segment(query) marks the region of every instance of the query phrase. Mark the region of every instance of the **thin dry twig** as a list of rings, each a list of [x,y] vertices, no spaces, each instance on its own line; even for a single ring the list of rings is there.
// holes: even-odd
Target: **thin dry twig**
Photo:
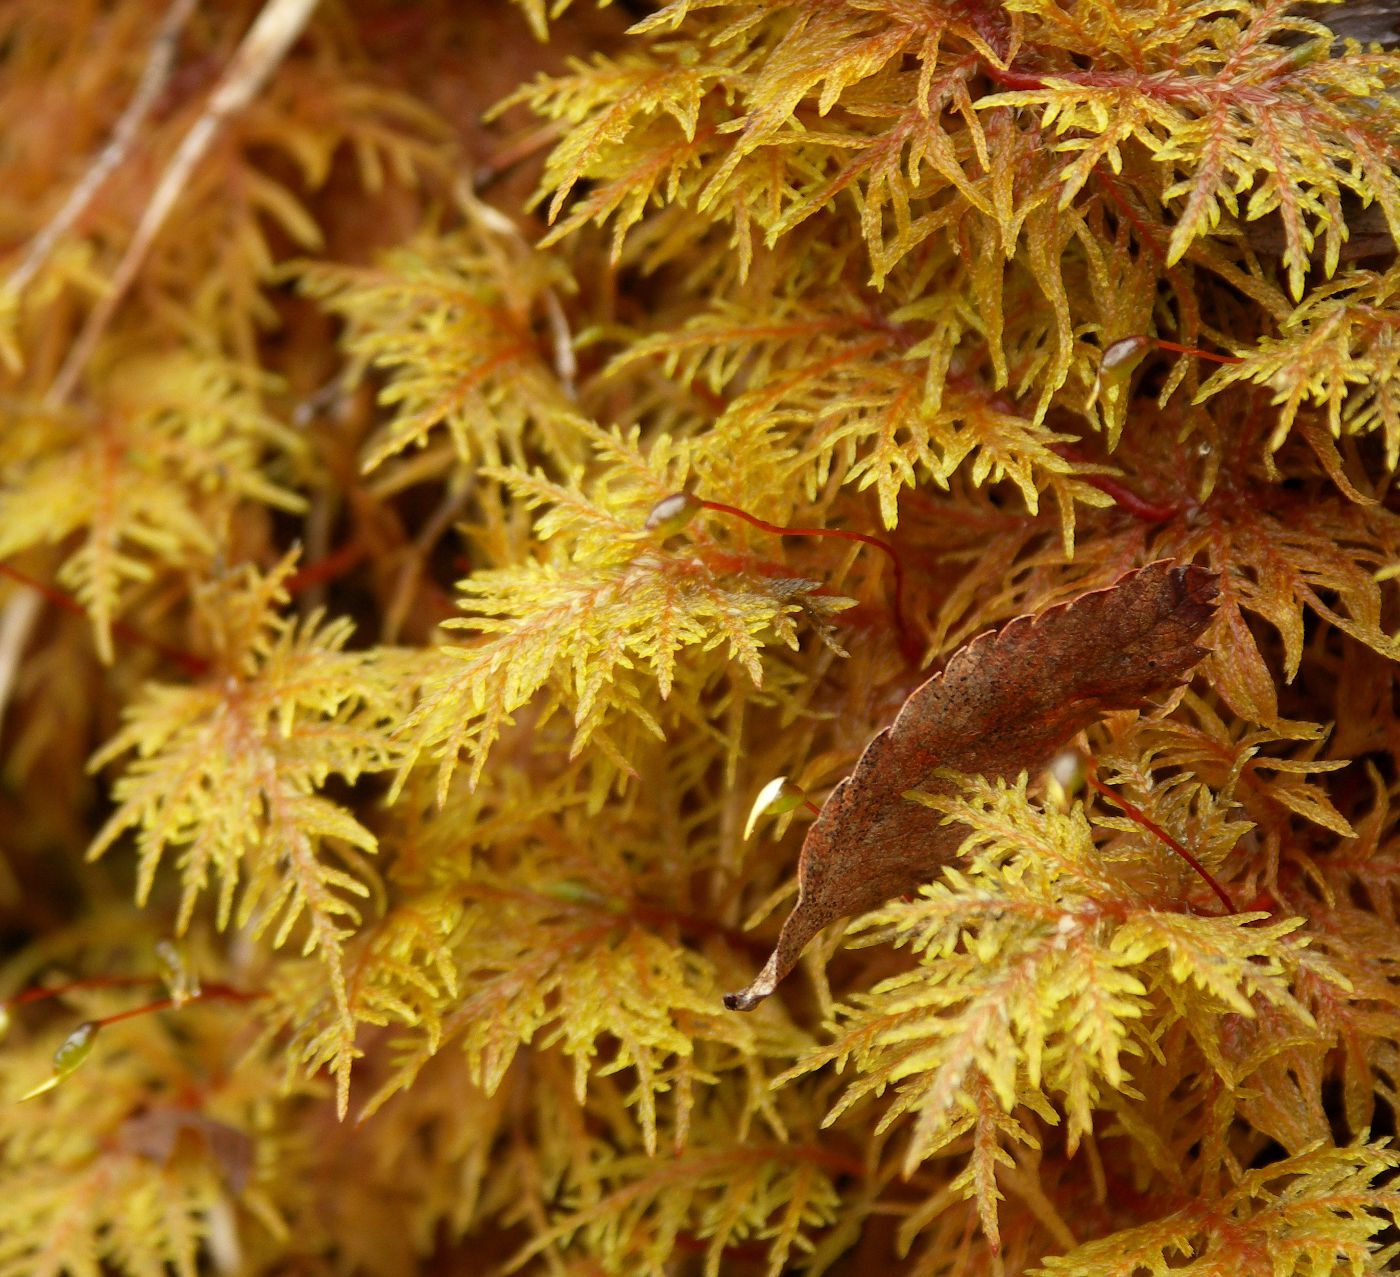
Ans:
[[[106,179],[125,158],[170,76],[180,33],[194,9],[196,0],[173,0],[158,28],[133,97],[113,128],[111,137],[53,217],[32,239],[22,259],[4,285],[4,290],[16,295],[22,292],[48,259],[57,244],[89,206]]]
[[[436,544],[466,507],[473,486],[469,479],[454,487],[450,485],[444,498],[416,536],[397,573],[381,634],[381,642],[392,645],[398,641],[417,587],[424,573],[426,561]]]
[[[0,720],[4,715],[15,687],[20,661],[42,610],[43,598],[37,591],[22,587],[0,608]]]
[[[550,332],[554,369],[563,393],[571,402],[577,399],[578,364],[572,334],[565,310],[555,289],[547,287],[541,291]],[[474,188],[464,179],[457,182],[456,195],[465,213],[489,231],[514,243],[529,253],[532,247],[515,222],[478,196]]]
[[[268,0],[251,26],[212,93],[204,111],[187,132],[165,168],[104,297],[91,311],[45,399],[50,408],[68,400],[96,345],[138,273],[155,238],[198,163],[208,149],[226,119],[246,107],[278,65],[305,26],[318,0]]]

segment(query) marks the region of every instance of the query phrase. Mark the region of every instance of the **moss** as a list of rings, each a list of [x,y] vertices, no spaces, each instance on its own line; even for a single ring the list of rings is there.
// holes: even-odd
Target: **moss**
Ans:
[[[1332,32],[1328,6],[1048,0],[679,0],[663,8],[423,3],[16,4],[0,14],[0,220],[9,249],[0,268],[0,664],[6,1016],[0,1119],[0,1273],[398,1273],[460,1266],[558,1272],[1252,1273],[1383,1272],[1395,1222],[1396,830],[1400,403],[1400,55]],[[1046,774],[949,780],[930,801],[968,834],[942,875],[824,938],[753,1016],[724,1009],[771,949],[809,815],[918,685],[974,635],[1100,589],[1152,559],[1197,563],[1219,579],[1206,656],[1182,692],[1095,720]],[[1046,661],[1046,696],[1074,674]]]

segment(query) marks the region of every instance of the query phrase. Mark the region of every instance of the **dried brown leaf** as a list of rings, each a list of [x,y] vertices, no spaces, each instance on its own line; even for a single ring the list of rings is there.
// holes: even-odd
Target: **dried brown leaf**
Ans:
[[[943,825],[928,807],[904,798],[911,791],[950,794],[957,784],[944,770],[999,778],[1040,767],[1072,736],[1111,710],[1140,707],[1149,696],[1177,685],[1207,652],[1195,642],[1214,615],[1218,578],[1206,569],[1161,559],[1038,616],[1022,616],[969,642],[950,658],[944,670],[913,691],[892,724],[873,737],[850,776],[835,787],[806,836],[799,861],[799,898],[764,969],[746,989],[725,996],[729,1008],[749,1011],[770,994],[817,932],[836,920],[873,909],[891,897],[915,890],[949,861],[966,835],[960,825]]]

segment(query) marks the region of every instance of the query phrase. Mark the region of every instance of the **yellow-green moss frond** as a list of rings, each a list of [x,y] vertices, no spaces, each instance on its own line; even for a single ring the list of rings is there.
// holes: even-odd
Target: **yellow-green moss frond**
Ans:
[[[1122,1231],[1046,1260],[1040,1270],[1049,1277],[1074,1277],[1087,1272],[1099,1277],[1163,1277],[1183,1273],[1191,1277],[1222,1277],[1249,1272],[1267,1272],[1277,1277],[1344,1277],[1389,1271],[1398,1250],[1386,1235],[1400,1225],[1400,1196],[1388,1187],[1400,1159],[1383,1141],[1341,1148],[1319,1147],[1247,1172],[1217,1200],[1196,1202],[1151,1223]]]
[[[37,544],[74,542],[58,575],[92,615],[100,653],[110,661],[112,624],[135,587],[150,581],[164,568],[211,560],[223,548],[228,520],[240,502],[250,501],[290,511],[300,510],[302,501],[277,474],[280,461],[301,451],[301,440],[262,406],[266,380],[238,366],[185,353],[124,359],[108,373],[105,398],[93,417],[27,410],[1,450],[8,462],[0,492],[0,558]]]
[[[858,1071],[827,1121],[894,1086],[878,1128],[913,1115],[905,1159],[906,1172],[985,1121],[984,1085],[1002,1114],[1033,1113],[1053,1125],[1064,1115],[1070,1149],[1094,1129],[1094,1113],[1111,1097],[1133,1096],[1133,1061],[1157,1054],[1156,1039],[1168,1024],[1182,1023],[1209,1067],[1228,1087],[1237,1084],[1239,1063],[1230,1056],[1228,1022],[1267,1006],[1300,1029],[1312,1029],[1313,1020],[1291,986],[1306,958],[1295,935],[1303,919],[1265,920],[1267,912],[1203,917],[1180,911],[1153,886],[1135,887],[1132,879],[1103,861],[1082,808],[1060,812],[1030,806],[1023,783],[1010,787],[975,779],[963,798],[937,803],[950,819],[971,827],[962,865],[924,889],[920,900],[886,906],[859,926],[913,947],[920,963],[838,1008],[835,1041],[784,1075],[791,1078],[832,1062]],[[995,1172],[968,1177],[985,1217],[994,1211]],[[1011,1133],[1022,1144],[1035,1140],[1019,1125]]]
[[[191,686],[150,685],[127,711],[125,725],[93,758],[94,769],[131,754],[113,788],[118,807],[95,838],[88,854],[95,859],[132,832],[139,858],[137,900],[149,897],[162,859],[174,855],[181,885],[178,927],[187,926],[199,896],[216,880],[218,925],[250,924],[255,937],[272,928],[274,948],[299,933],[304,953],[317,952],[335,991],[342,1032],[353,1035],[347,1004],[341,950],[362,919],[358,901],[371,894],[365,856],[376,851],[376,838],[349,810],[322,792],[330,776],[353,781],[392,764],[388,728],[403,713],[408,679],[389,654],[345,652],[350,623],[313,617],[300,623],[279,614],[290,557],[267,578],[250,569],[202,597],[216,620],[210,629],[234,641],[216,652],[211,675]]]
[[[528,252],[523,241],[478,215],[470,227],[451,235],[427,235],[386,255],[381,266],[369,268],[306,264],[297,269],[301,288],[347,322],[344,344],[355,361],[351,377],[362,377],[370,367],[389,373],[379,400],[393,411],[390,419],[367,445],[362,465],[369,471],[406,449],[426,447],[437,428],[446,429],[458,458],[475,462],[522,462],[538,448],[564,461],[576,456],[575,429],[580,417],[550,353],[548,330],[560,293],[572,285],[556,262]]]
[[[990,208],[969,177],[988,165],[989,150],[967,86],[982,54],[990,52],[975,23],[953,12],[891,3],[824,10],[776,1],[759,6],[673,4],[633,29],[648,40],[645,55],[575,65],[570,76],[542,80],[522,95],[536,111],[575,125],[546,168],[544,187],[554,192],[550,218],[558,217],[578,182],[591,183],[552,232],[555,239],[589,221],[613,223],[614,252],[653,206],[672,205],[730,223],[742,273],[751,258],[755,229],[771,243],[850,194],[854,197],[877,278],[969,207]],[[685,46],[664,38],[677,29],[689,38]],[[794,112],[811,119],[807,127],[793,127]],[[695,215],[693,239],[706,220]]]
[[[484,875],[462,889],[461,919],[451,942],[462,994],[447,999],[437,1036],[403,1043],[397,1068],[370,1104],[371,1111],[392,1093],[408,1085],[441,1044],[456,1044],[465,1054],[470,1077],[489,1094],[498,1088],[520,1049],[557,1047],[572,1061],[575,1095],[582,1102],[592,1073],[630,1075],[636,1082],[629,1095],[647,1152],[656,1151],[658,1097],[679,1087],[677,1102],[683,1104],[696,1079],[693,1057],[697,1040],[720,1041],[741,1052],[752,1049],[751,1030],[723,1014],[720,982],[700,955],[667,941],[573,882],[546,883],[535,889],[504,885],[493,876]]]
[[[1341,473],[1341,462],[1320,429],[1322,412],[1332,439],[1378,433],[1384,444],[1384,468],[1393,473],[1400,458],[1400,267],[1387,272],[1351,271],[1316,289],[1284,320],[1280,336],[1263,335],[1253,347],[1239,349],[1240,363],[1219,369],[1202,387],[1197,400],[1206,400],[1227,386],[1246,380],[1269,388],[1279,412],[1267,445],[1271,453],[1279,449],[1296,426],[1330,469]]]
[[[555,191],[549,212],[554,221],[578,182],[588,180],[591,190],[550,234],[556,240],[588,222],[614,221],[614,256],[619,255],[624,237],[652,203],[676,198],[684,174],[691,170],[687,186],[695,181],[693,173],[713,131],[712,125],[696,136],[701,103],[719,77],[720,69],[697,65],[694,57],[678,59],[673,66],[631,53],[615,60],[598,55],[587,65],[576,61],[570,77],[540,82],[526,97],[537,112],[574,124],[549,159],[545,181]]]
[[[101,1272],[137,1277],[166,1272],[185,1277],[241,1262],[253,1237],[280,1223],[274,1180],[290,1143],[270,1128],[268,1097],[279,1081],[277,1063],[246,1049],[246,1004],[188,1007],[175,1030],[167,1012],[161,1032],[149,1033],[150,1017],[110,1024],[97,1035],[89,1062],[60,1085],[21,1104],[15,1097],[45,1073],[56,1042],[48,1032],[12,1025],[0,1063],[0,1085],[6,1098],[0,1110],[0,1273],[5,1277],[92,1277]],[[131,990],[91,990],[65,998],[74,1013],[96,1019],[130,1007]]]
[[[612,725],[626,721],[655,737],[664,736],[658,715],[683,667],[687,684],[696,687],[731,665],[742,669],[755,687],[762,685],[766,647],[798,647],[797,619],[806,613],[823,633],[826,619],[850,602],[821,593],[819,582],[774,572],[763,559],[734,556],[712,543],[670,540],[644,527],[652,504],[678,488],[690,462],[661,439],[647,461],[635,441],[598,434],[609,463],[590,489],[505,470],[491,472],[527,507],[551,507],[536,523],[536,537],[551,540],[549,560],[480,571],[462,582],[463,606],[475,615],[447,623],[487,634],[478,644],[443,649],[424,667],[419,704],[401,727],[409,765],[427,753],[439,758],[439,793],[443,794],[463,751],[470,757],[472,780],[479,778],[489,752],[519,709],[547,690],[546,710],[565,706],[575,722],[574,754],[590,741],[599,742],[616,767],[630,766],[616,744],[606,744]],[[724,654],[681,667],[677,658],[687,648],[699,657],[721,648]],[[650,486],[649,502],[637,502]]]
[[[687,845],[658,850],[654,830],[692,821],[700,787],[693,759],[650,769],[655,784],[634,786],[630,800],[590,811],[582,764],[571,765],[554,787],[535,791],[493,768],[474,790],[461,779],[440,811],[421,772],[395,808],[396,823],[384,831],[386,911],[347,943],[344,960],[348,1013],[359,1026],[388,1027],[394,1034],[393,1068],[370,1079],[376,1088],[363,1107],[368,1115],[415,1086],[421,1071],[443,1053],[462,1061],[474,1084],[493,1095],[549,1051],[566,1058],[580,1104],[606,1078],[619,1088],[617,1101],[633,1115],[636,1140],[651,1153],[664,1143],[684,1144],[694,1097],[736,1070],[756,1109],[766,1108],[766,1061],[792,1058],[808,1039],[790,1026],[725,1014],[720,992],[741,966],[733,951],[742,935],[698,914],[676,867],[696,854]],[[338,1008],[315,965],[306,962],[277,988],[273,1021],[289,1031],[289,1054],[309,1072],[339,1067],[343,1044]],[[693,934],[695,947],[677,940]]]
[[[1277,873],[1280,848],[1298,838],[1325,830],[1344,839],[1357,834],[1327,789],[1329,776],[1350,766],[1349,760],[1320,757],[1330,732],[1322,726],[1292,721],[1273,729],[1253,727],[1222,717],[1203,699],[1188,691],[1178,712],[1168,719],[1142,719],[1115,728],[1107,744],[1095,751],[1099,774],[1158,825],[1187,843],[1206,865],[1219,872],[1246,833],[1256,872],[1267,878]],[[1161,870],[1174,863],[1176,880],[1186,889],[1189,870],[1163,846]],[[1137,829],[1128,818],[1103,817],[1101,825],[1132,831]]]
[[[1381,204],[1393,235],[1400,234],[1400,183],[1395,172],[1400,121],[1399,76],[1392,60],[1350,45],[1342,54],[1331,53],[1332,37],[1325,25],[1287,13],[1288,6],[1233,6],[1206,22],[1192,9],[1152,0],[1124,7],[1112,20],[1084,19],[1051,0],[1027,0],[1014,6],[1024,17],[1026,39],[1061,45],[1065,54],[1095,59],[1096,70],[1082,75],[1070,61],[1035,71],[1039,86],[984,97],[977,105],[1039,108],[1042,127],[1062,137],[1057,149],[1069,157],[1061,166],[1062,206],[1073,200],[1100,165],[1120,173],[1128,145],[1143,146],[1164,174],[1162,200],[1181,209],[1165,258],[1169,266],[1181,258],[1198,238],[1217,231],[1226,215],[1245,223],[1276,213],[1284,240],[1282,262],[1293,298],[1301,297],[1316,242],[1323,241],[1323,270],[1333,273],[1346,232],[1344,193]],[[1118,75],[1103,73],[1117,63]]]
[[[515,1255],[510,1270],[525,1269],[542,1255],[558,1262],[579,1254],[604,1265],[605,1270],[661,1277],[673,1270],[676,1256],[688,1250],[700,1257],[704,1277],[720,1277],[741,1254],[763,1265],[755,1269],[772,1277],[804,1267],[823,1272],[850,1239],[828,1231],[844,1210],[839,1180],[864,1177],[864,1160],[840,1148],[826,1147],[792,1101],[785,1107],[796,1133],[786,1140],[751,1133],[741,1113],[712,1097],[699,1105],[695,1118],[697,1145],[658,1158],[599,1149],[598,1155],[576,1166],[549,1227]]]
[[[616,376],[647,356],[659,359],[669,375],[701,380],[713,390],[733,393],[713,428],[739,438],[762,429],[786,438],[796,455],[783,466],[793,483],[815,499],[833,474],[862,491],[874,487],[885,527],[897,526],[900,494],[923,483],[946,487],[953,474],[965,469],[974,485],[1008,482],[1033,515],[1044,495],[1055,498],[1065,544],[1072,547],[1076,505],[1103,506],[1110,500],[1081,477],[1093,470],[1061,455],[1056,448],[1069,438],[953,371],[959,344],[984,334],[984,318],[961,297],[961,268],[951,267],[946,289],[910,302],[885,319],[873,320],[868,304],[855,292],[829,293],[821,299],[721,302],[674,331],[651,334],[630,346],[612,365]]]

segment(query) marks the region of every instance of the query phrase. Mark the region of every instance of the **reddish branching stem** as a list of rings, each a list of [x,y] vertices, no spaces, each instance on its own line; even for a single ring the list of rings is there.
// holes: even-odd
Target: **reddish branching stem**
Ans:
[[[158,977],[146,976],[105,976],[80,979],[49,986],[36,986],[25,989],[9,998],[0,1000],[0,1005],[10,1008],[61,997],[72,991],[88,989],[110,989],[134,987],[147,987],[162,983]]]
[[[1119,808],[1133,821],[1148,831],[1173,850],[1196,872],[1232,914],[1238,911],[1230,896],[1199,860],[1179,841],[1149,817],[1139,808],[1110,789],[1097,778],[1091,762],[1085,771],[1085,779],[1089,787]]]
[[[141,632],[119,620],[115,620],[111,622],[111,632],[123,640],[145,646],[157,652],[193,678],[203,677],[210,671],[210,662],[194,654],[164,643]],[[66,593],[31,576],[8,564],[0,562],[0,574],[34,590],[55,606],[72,614],[87,617],[87,611],[79,602]]]
[[[321,560],[305,565],[287,579],[288,593],[296,594],[344,575],[368,555],[368,547],[360,540],[352,540]],[[111,621],[111,633],[124,641],[146,647],[158,653],[193,679],[209,674],[212,662],[200,656],[156,639],[119,620]],[[87,617],[87,610],[69,594],[8,564],[0,562],[0,574],[37,592],[47,601],[70,614]]]
[[[355,538],[325,557],[313,562],[305,564],[287,578],[286,588],[289,593],[294,595],[342,577],[368,555],[368,547],[361,541]]]
[[[1112,476],[1089,473],[1079,473],[1075,477],[1105,493],[1125,512],[1142,521],[1150,523],[1167,523],[1180,514],[1180,507],[1174,504],[1154,502],[1140,495]],[[1068,461],[1083,462],[1087,460],[1079,451],[1068,445],[1054,445],[1053,451]]]
[[[1166,523],[1175,518],[1180,511],[1177,505],[1151,502],[1109,476],[1091,475],[1081,477],[1092,486],[1105,493],[1125,512],[1142,521],[1152,523]]]
[[[984,60],[982,68],[988,78],[1002,88],[1008,90],[1026,90],[1035,91],[1045,88],[1045,80],[1041,75],[1017,70],[1010,67],[1003,68],[988,60]]]
[[[1211,352],[1197,347],[1186,346],[1160,338],[1148,338],[1155,348],[1179,354],[1189,355],[1212,362],[1228,365],[1237,365],[1243,362],[1242,357]]]
[[[893,596],[892,609],[899,637],[900,647],[907,659],[917,661],[919,653],[905,622],[904,605],[904,568],[901,556],[891,543],[873,535],[845,529],[806,527],[778,525],[762,519],[740,508],[716,501],[700,498],[698,503],[703,509],[736,517],[764,531],[781,536],[827,537],[861,543],[878,549],[888,556],[893,568]]]
[[[98,1029],[125,1020],[202,1001],[250,1002],[266,996],[261,990],[248,991],[218,982],[203,985],[180,998],[167,996],[90,1022]],[[58,998],[75,991],[102,989],[115,989],[159,985],[164,982],[153,976],[104,976],[78,979],[51,986],[36,986],[22,991],[7,999],[0,1000],[0,1006],[10,1008]]]

